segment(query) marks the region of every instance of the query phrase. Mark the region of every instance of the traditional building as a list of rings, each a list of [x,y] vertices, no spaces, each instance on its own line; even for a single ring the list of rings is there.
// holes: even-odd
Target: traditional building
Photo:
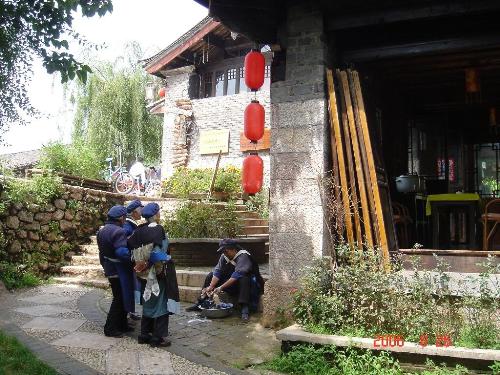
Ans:
[[[209,9],[209,15],[260,45],[270,45],[273,52],[270,95],[272,122],[270,158],[270,279],[266,285],[265,316],[270,318],[289,296],[286,290],[295,286],[303,269],[313,258],[332,254],[332,222],[324,212],[323,193],[318,180],[330,170],[338,183],[338,197],[352,194],[357,200],[347,203],[346,210],[338,215],[344,220],[346,240],[352,244],[364,242],[369,238],[386,252],[399,250],[405,254],[427,254],[436,252],[453,261],[453,249],[461,249],[456,266],[469,271],[482,255],[478,249],[491,250],[500,248],[500,238],[490,231],[500,220],[500,184],[500,154],[498,110],[500,106],[500,2],[493,0],[422,1],[408,0],[269,1],[195,0]],[[422,243],[425,249],[416,250],[406,249],[416,242]]]
[[[164,116],[162,148],[162,179],[171,175],[175,167],[186,166],[190,168],[214,168],[220,149],[222,153],[220,166],[232,165],[240,168],[243,160],[247,152],[257,149],[264,162],[267,187],[269,183],[269,130],[271,121],[270,106],[270,70],[271,54],[266,47],[263,48],[267,61],[266,75],[264,87],[255,94],[245,86],[243,65],[245,55],[255,44],[241,34],[233,32],[221,23],[207,17],[158,54],[144,61],[145,71],[164,79],[164,97],[150,104],[150,111]],[[243,114],[246,107],[253,99],[257,99],[265,108],[266,123],[267,131],[263,141],[255,147],[242,135],[243,127]]]

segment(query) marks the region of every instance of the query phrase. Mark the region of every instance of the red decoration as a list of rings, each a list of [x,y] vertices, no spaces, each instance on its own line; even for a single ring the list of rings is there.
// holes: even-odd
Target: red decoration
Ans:
[[[245,83],[252,91],[256,91],[262,86],[264,82],[265,70],[265,58],[263,54],[257,50],[252,50],[246,55],[245,60]]]
[[[245,158],[243,162],[242,175],[242,186],[245,193],[252,195],[257,193],[261,190],[263,183],[263,162],[262,158],[255,153],[250,155]]]
[[[161,87],[158,92],[159,97],[163,98],[164,96],[165,98],[165,94],[166,92],[165,87]]]
[[[245,137],[252,141],[252,142],[256,142],[263,137],[264,133],[265,112],[264,108],[257,100],[253,100],[246,108],[244,114],[244,131]]]

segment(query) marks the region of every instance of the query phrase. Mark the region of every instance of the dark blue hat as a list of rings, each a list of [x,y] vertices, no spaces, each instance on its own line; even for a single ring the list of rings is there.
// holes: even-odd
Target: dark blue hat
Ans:
[[[144,207],[141,202],[140,200],[135,200],[131,202],[130,202],[127,207],[127,213],[131,213],[136,209],[139,207]]]
[[[116,219],[122,217],[122,216],[126,216],[127,212],[126,208],[124,206],[118,205],[117,206],[113,206],[108,212],[107,215],[109,218]]]
[[[228,248],[232,248],[241,249],[241,247],[236,240],[232,239],[224,239],[219,242],[219,247],[217,251],[217,253],[220,253],[224,251],[224,250]]]
[[[157,214],[160,210],[160,208],[158,204],[153,202],[154,203],[148,203],[147,206],[146,204],[142,210],[142,216],[147,219],[148,218],[152,217]]]

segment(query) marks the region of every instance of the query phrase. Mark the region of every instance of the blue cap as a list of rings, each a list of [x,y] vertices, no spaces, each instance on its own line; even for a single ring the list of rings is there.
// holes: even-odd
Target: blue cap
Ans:
[[[142,204],[140,200],[135,200],[131,202],[130,202],[127,207],[127,213],[131,213],[136,209],[140,207],[145,207]]]
[[[154,203],[148,203],[147,206],[146,204],[142,210],[142,216],[147,219],[148,218],[152,217],[157,214],[160,210],[160,208],[158,204],[153,202]]]
[[[122,217],[122,216],[126,216],[127,212],[126,208],[124,206],[118,205],[116,206],[114,206],[108,211],[107,216],[110,218],[116,219]]]
[[[217,253],[221,253],[222,252],[226,249],[228,248],[232,248],[241,249],[241,247],[238,243],[237,240],[231,239],[224,239],[219,242],[219,247],[217,251]]]

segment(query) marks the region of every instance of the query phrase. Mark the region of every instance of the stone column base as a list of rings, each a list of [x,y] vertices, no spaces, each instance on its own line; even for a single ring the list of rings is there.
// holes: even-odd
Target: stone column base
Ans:
[[[263,307],[264,307],[261,324],[267,327],[275,327],[283,325],[287,321],[292,321],[291,306],[292,298],[292,292],[296,286],[295,284],[282,282],[282,281],[270,278],[265,285],[265,292],[263,296]]]

